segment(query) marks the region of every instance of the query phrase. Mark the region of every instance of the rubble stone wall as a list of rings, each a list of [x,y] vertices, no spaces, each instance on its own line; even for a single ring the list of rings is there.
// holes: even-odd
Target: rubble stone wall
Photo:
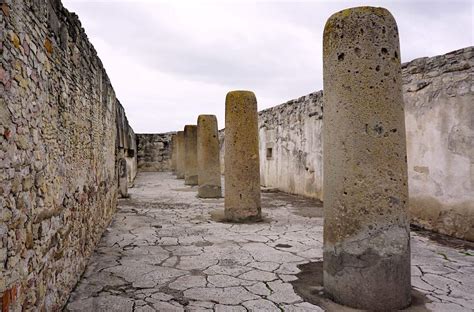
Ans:
[[[117,160],[123,155],[133,159],[134,137],[123,112],[101,62],[83,30],[77,16],[67,11],[58,0],[0,0],[0,7],[0,160],[0,304],[3,311],[59,311],[64,305],[71,290],[82,273],[91,254],[116,209],[117,193]]]
[[[168,132],[170,133],[154,134],[136,134],[136,138],[138,151],[137,155],[138,171],[171,171],[171,137],[176,132]]]

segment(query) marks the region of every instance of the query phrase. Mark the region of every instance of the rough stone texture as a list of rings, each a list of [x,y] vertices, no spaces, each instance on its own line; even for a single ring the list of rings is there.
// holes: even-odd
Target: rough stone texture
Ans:
[[[331,16],[326,23],[323,36],[324,116],[323,134],[324,150],[323,160],[324,168],[324,288],[336,301],[355,308],[386,311],[404,308],[410,304],[410,261],[409,224],[406,210],[408,197],[405,131],[398,32],[396,23],[390,12],[383,8],[367,7],[358,7],[341,11]]]
[[[118,191],[119,195],[123,198],[127,198],[128,196],[128,182],[127,163],[124,157],[118,160]]]
[[[413,222],[425,228],[449,235],[474,241],[474,96],[474,46],[436,57],[418,59],[403,65],[404,96],[407,137],[409,177],[410,211]]]
[[[59,1],[17,1],[7,0],[0,3],[0,129],[0,304],[3,311],[56,311],[60,310],[83,271],[87,261],[116,209],[118,178],[117,161],[124,157],[132,167],[135,152],[134,136],[99,58],[86,36],[76,15],[68,12]]]
[[[221,185],[220,161],[218,130],[216,115],[201,115],[198,117],[197,132],[197,148],[198,170],[198,196],[204,198],[217,198],[222,196]]]
[[[184,179],[185,175],[185,150],[184,135],[184,131],[178,131],[176,136],[177,142],[177,178],[180,179]]]
[[[136,134],[137,148],[138,152],[137,155],[138,171],[143,171],[147,172],[152,171],[169,171],[172,169],[171,164],[171,139],[175,132],[167,132],[169,133],[151,134]]]
[[[275,192],[262,194],[262,208],[267,214],[268,221],[250,224],[235,224],[215,222],[211,217],[212,211],[224,209],[224,199],[200,199],[195,197],[197,187],[186,187],[169,172],[139,173],[135,187],[130,190],[131,198],[119,201],[118,211],[96,250],[81,281],[71,295],[65,311],[115,311],[118,307],[127,311],[171,311],[247,311],[284,311],[304,312],[323,311],[320,307],[304,301],[293,288],[292,283],[300,272],[299,265],[322,260],[323,227],[322,206],[312,199]],[[412,286],[427,297],[426,309],[433,311],[471,311],[474,304],[473,281],[474,265],[474,249],[457,240],[434,241],[423,233],[412,232]],[[313,217],[303,215],[305,211],[311,211]],[[338,312],[355,310],[334,310]]]
[[[222,129],[218,131],[219,144],[220,158],[220,169],[221,175],[224,175],[225,173],[225,133],[225,129]]]
[[[133,185],[133,182],[137,173],[137,150],[136,137],[134,132],[129,123],[123,107],[117,99],[116,108],[116,116],[117,138],[117,160],[124,158],[126,161],[127,169],[128,185]]]
[[[173,134],[171,138],[171,170],[174,172],[176,172],[177,164],[177,151],[176,134]]]
[[[197,153],[197,125],[186,125],[184,129],[184,137],[185,153],[184,157],[185,161],[184,170],[184,177],[186,185],[198,185],[198,176]]]
[[[261,216],[260,182],[259,165],[259,152],[257,106],[257,101],[254,94],[249,91],[233,91],[228,93],[226,97],[225,118],[226,137],[225,154],[225,184],[225,216],[227,220],[235,221],[260,220]]]

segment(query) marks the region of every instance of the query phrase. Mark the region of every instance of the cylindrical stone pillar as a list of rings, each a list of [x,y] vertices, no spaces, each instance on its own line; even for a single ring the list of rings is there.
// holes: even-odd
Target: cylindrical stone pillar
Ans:
[[[360,309],[383,311],[397,310],[410,304],[410,254],[409,225],[407,215],[407,203],[408,199],[406,149],[399,41],[396,22],[390,12],[383,8],[359,7],[341,11],[331,16],[325,26],[323,39],[324,103],[323,141],[324,233],[324,288],[337,302]]]
[[[233,91],[228,93],[226,97],[225,128],[225,218],[230,221],[238,222],[247,221],[257,221],[261,219],[261,205],[260,184],[259,161],[258,120],[257,111],[257,102],[254,93],[249,91]]]
[[[173,134],[171,137],[171,168],[172,172],[176,173],[177,167],[177,145],[176,134]]]
[[[184,129],[185,153],[185,185],[197,185],[198,183],[197,155],[197,125],[186,125]]]
[[[178,131],[176,138],[177,155],[176,160],[177,158],[176,166],[177,164],[177,169],[176,174],[178,179],[184,179],[185,175],[185,152],[184,135],[184,131]]]
[[[220,162],[220,157],[218,133],[217,120],[216,116],[212,115],[199,115],[197,123],[197,148],[198,170],[198,196],[202,198],[217,198],[221,197],[221,185]]]
[[[124,158],[120,158],[118,163],[119,183],[119,193],[122,198],[128,198],[128,188],[127,163],[125,159]]]

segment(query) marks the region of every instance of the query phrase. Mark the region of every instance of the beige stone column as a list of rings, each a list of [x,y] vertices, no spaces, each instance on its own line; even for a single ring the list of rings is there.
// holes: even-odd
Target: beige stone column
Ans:
[[[120,158],[118,162],[119,184],[119,191],[120,197],[124,198],[128,198],[128,184],[127,165],[126,161],[124,158]]]
[[[178,131],[176,138],[177,155],[176,160],[177,158],[176,164],[177,168],[176,173],[178,179],[184,179],[185,167],[185,152],[184,135],[184,131]]]
[[[176,134],[173,134],[171,137],[171,168],[172,172],[176,173],[177,167],[177,143]]]
[[[324,104],[323,142],[324,234],[324,288],[336,301],[355,308],[382,311],[397,310],[410,304],[410,245],[407,212],[408,189],[407,182],[406,144],[398,31],[394,18],[387,9],[370,7],[357,7],[339,12],[331,16],[325,26],[323,40]]]
[[[247,221],[257,221],[261,219],[260,175],[259,172],[259,153],[257,103],[254,93],[249,91],[232,91],[227,94],[226,99],[225,124],[225,214],[227,220],[236,222]]]
[[[197,185],[198,183],[197,155],[197,125],[186,125],[184,129],[185,153],[185,185]]]
[[[219,145],[217,119],[215,115],[199,115],[197,123],[197,148],[198,170],[198,196],[204,198],[218,198],[222,196],[221,187],[220,160]]]

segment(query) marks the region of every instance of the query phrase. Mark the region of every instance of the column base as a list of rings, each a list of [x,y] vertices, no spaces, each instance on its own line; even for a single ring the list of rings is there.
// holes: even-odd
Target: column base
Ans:
[[[324,270],[323,275],[325,291],[331,296],[334,301],[347,306],[359,309],[374,311],[389,311],[402,309],[410,305],[411,300],[410,249],[401,254],[379,255],[373,249],[368,249],[360,254],[352,254],[339,250],[337,254],[331,251],[324,251]]]
[[[222,191],[220,186],[204,185],[200,185],[198,191],[198,197],[203,198],[221,198],[222,196]]]

